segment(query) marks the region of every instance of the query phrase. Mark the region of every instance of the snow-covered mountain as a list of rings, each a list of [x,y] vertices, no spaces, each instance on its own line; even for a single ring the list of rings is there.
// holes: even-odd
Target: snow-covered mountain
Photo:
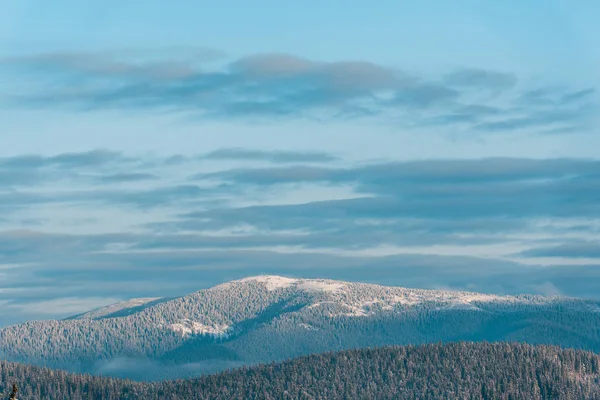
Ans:
[[[139,299],[106,307],[64,321],[34,321],[0,330],[0,350],[8,359],[65,368],[74,371],[97,372],[141,378],[171,376],[185,376],[222,369],[230,366],[278,360],[315,352],[367,346],[461,340],[515,340],[600,350],[600,303],[581,299],[527,295],[501,296],[465,292],[413,289],[319,279],[295,279],[276,276],[258,276],[230,282],[174,299]],[[135,365],[144,365],[142,375],[136,374]]]

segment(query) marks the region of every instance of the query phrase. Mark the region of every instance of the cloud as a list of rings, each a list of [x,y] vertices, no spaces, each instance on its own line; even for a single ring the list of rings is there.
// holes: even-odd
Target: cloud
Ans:
[[[83,192],[76,195],[78,199],[92,203],[98,202],[108,204],[112,204],[124,206],[131,206],[143,208],[150,208],[165,205],[179,205],[188,201],[194,201],[198,204],[205,200],[209,199],[224,193],[230,193],[234,190],[225,187],[217,188],[205,188],[195,185],[185,185],[162,186],[148,189],[129,190],[127,191],[111,190],[88,192]]]
[[[349,187],[355,194],[345,199],[293,205],[254,206],[244,209],[210,208],[198,214],[207,219],[211,213],[220,218],[260,218],[264,212],[307,218],[331,218],[343,211],[349,216],[368,218],[447,218],[512,218],[597,216],[599,209],[594,195],[600,188],[600,163],[594,160],[556,159],[535,160],[531,159],[499,158],[467,160],[439,160],[364,164],[352,167],[317,166],[303,163],[332,160],[333,156],[322,153],[224,149],[196,157],[170,156],[162,158],[128,157],[112,152],[92,152],[45,157],[33,156],[0,159],[0,189],[3,185],[8,189],[0,192],[1,208],[26,207],[43,204],[73,203],[115,206],[133,206],[142,208],[189,204],[190,207],[210,204],[216,200],[227,206],[229,200],[246,196],[265,196],[281,187],[285,190],[302,185],[316,187]],[[179,169],[182,162],[189,163],[182,171],[201,167],[198,161],[216,159],[264,160],[280,164],[293,161],[298,165],[234,169],[194,174],[189,181],[178,182],[156,176],[152,169],[157,167]],[[58,190],[51,185],[63,181],[70,181],[70,186]],[[124,187],[112,186],[121,182],[142,184]],[[34,186],[36,190],[18,190],[22,186]],[[275,220],[284,223],[287,219],[277,214]]]
[[[545,126],[549,128],[553,127],[558,130],[562,129],[567,133],[572,126],[571,124],[577,121],[586,114],[590,114],[595,111],[593,107],[580,108],[559,110],[555,109],[542,110],[533,112],[523,116],[517,116],[498,121],[488,122],[484,122],[478,125],[477,128],[488,131],[510,131],[527,128],[533,128],[541,126]]]
[[[596,92],[596,88],[590,88],[586,89],[568,93],[562,94],[560,101],[563,103],[567,103],[580,102],[593,96]]]
[[[96,150],[82,153],[65,153],[52,157],[50,157],[44,160],[46,163],[64,168],[89,167],[96,167],[121,159],[120,153],[106,150]]]
[[[304,166],[234,169],[214,173],[195,175],[194,179],[220,182],[242,188],[260,187],[278,192],[292,185],[351,185],[360,197],[280,205],[255,205],[243,207],[221,207],[181,214],[179,219],[154,226],[173,230],[196,231],[221,230],[246,225],[265,231],[305,230],[311,233],[307,238],[282,237],[283,243],[312,247],[329,246],[336,248],[371,247],[379,245],[454,244],[458,246],[469,244],[459,240],[478,240],[468,235],[476,235],[482,243],[510,241],[509,237],[545,235],[562,242],[561,235],[594,235],[596,231],[592,224],[600,218],[600,209],[596,199],[600,186],[600,164],[593,160],[551,159],[544,160],[496,158],[473,160],[437,160],[375,164],[344,168]],[[537,226],[537,221],[576,221],[577,228],[549,224]],[[536,246],[536,239],[518,239],[521,245]]]
[[[298,183],[301,182],[313,182],[334,180],[336,174],[343,175],[342,170],[319,167],[305,166],[295,166],[291,167],[266,168],[246,169],[240,169],[210,173],[203,173],[197,174],[191,177],[192,180],[212,179],[220,179],[237,183],[256,184]]]
[[[279,164],[294,163],[329,163],[340,160],[335,156],[326,152],[270,150],[235,148],[221,148],[205,154],[191,155],[172,155],[165,158],[154,156],[125,156],[120,152],[103,149],[99,149],[76,153],[64,153],[51,156],[32,155],[22,155],[0,158],[0,188],[40,185],[66,180],[84,182],[95,185],[106,185],[129,182],[158,181],[158,177],[151,169],[157,167],[166,167],[184,164],[190,165],[202,160],[215,161],[221,160],[230,161],[261,161]]]
[[[332,182],[333,183],[362,181],[364,184],[380,182],[386,185],[387,181],[456,183],[463,182],[491,182],[536,180],[546,178],[562,178],[582,175],[591,178],[600,178],[600,162],[593,160],[569,159],[546,159],[498,158],[464,160],[458,159],[377,163],[348,168],[339,168],[304,166],[235,169],[195,176],[195,178],[217,178],[238,183],[264,184],[305,182],[310,181]]]
[[[324,62],[286,54],[257,54],[222,62],[209,68],[202,62],[188,58],[157,60],[116,53],[83,53],[52,53],[0,58],[0,69],[11,76],[13,95],[4,98],[11,106],[44,108],[63,107],[85,111],[111,109],[163,110],[191,114],[196,118],[255,119],[271,120],[278,118],[329,121],[341,119],[378,118],[389,124],[400,124],[406,128],[423,128],[444,125],[459,131],[484,133],[527,129],[542,132],[556,129],[566,133],[575,128],[584,130],[593,125],[596,112],[596,90],[592,86],[584,89],[536,87],[531,82],[520,82],[513,73],[467,68],[453,71],[436,78],[428,78],[408,73],[399,69],[364,61],[346,61]]]
[[[208,361],[182,364],[178,364],[176,369],[171,365],[148,359],[117,357],[96,362],[93,367],[94,375],[108,376],[139,381],[158,381],[171,380],[185,378],[192,378],[211,373],[217,370],[225,370],[239,368],[245,364],[241,361],[224,361],[213,359]]]
[[[466,87],[491,90],[506,90],[512,88],[518,83],[518,79],[514,74],[478,69],[465,69],[461,70],[455,71],[444,76],[444,82],[450,86],[457,87]]]
[[[127,160],[120,152],[111,151],[102,149],[98,149],[90,151],[77,153],[64,153],[48,157],[37,155],[22,155],[10,157],[0,158],[0,168],[5,169],[11,168],[16,170],[19,169],[23,170],[47,167],[66,168],[78,168],[99,167],[110,163],[119,162],[123,162]]]
[[[106,175],[98,177],[98,182],[109,183],[134,182],[149,180],[155,180],[159,178],[156,175],[148,173],[143,173],[119,173],[110,175]]]
[[[600,258],[600,242],[596,241],[586,241],[582,242],[574,242],[551,246],[537,247],[523,252],[520,254],[529,257],[552,257],[575,258]]]
[[[224,148],[213,151],[201,157],[210,160],[233,160],[256,161],[266,161],[274,163],[294,163],[311,162],[324,163],[339,160],[331,154],[320,152],[276,151],[256,150],[234,148]]]
[[[552,159],[541,160],[498,158],[474,160],[440,160],[376,164],[347,168],[305,167],[307,166],[238,169],[194,176],[194,179],[209,179],[237,185],[275,186],[293,183],[318,183],[331,185],[350,184],[365,197],[288,206],[214,210],[198,213],[203,218],[211,218],[210,213],[216,214],[215,220],[222,221],[227,219],[266,224],[269,220],[274,224],[285,224],[287,220],[304,227],[302,220],[330,220],[339,215],[367,218],[426,218],[445,219],[484,218],[583,217],[600,217],[600,210],[595,195],[600,189],[600,165],[598,161],[586,160]],[[266,213],[273,213],[273,219],[267,218]]]
[[[126,49],[98,52],[62,52],[33,54],[0,58],[0,63],[10,67],[28,70],[35,73],[57,73],[66,72],[72,74],[70,78],[81,79],[87,75],[133,78],[169,79],[185,77],[194,72],[192,66],[216,60],[223,57],[224,53],[214,49],[191,47],[172,47],[160,49]]]
[[[75,182],[85,180],[106,184],[125,179],[133,180],[145,177],[149,179],[149,174],[132,173],[115,175],[109,172],[113,169],[139,168],[144,160],[126,157],[119,152],[101,149],[76,153],[63,153],[52,156],[30,155],[22,155],[0,158],[0,208],[6,207],[11,204],[35,202],[36,197],[34,193],[28,193],[22,200],[14,190],[23,187],[34,187],[41,188],[55,183],[68,181]],[[40,201],[46,201],[51,199],[52,193],[44,192]],[[105,174],[97,177],[98,173]]]
[[[79,313],[91,310],[120,301],[120,299],[116,298],[93,297],[77,298],[66,297],[68,298],[60,298],[36,302],[26,302],[15,304],[9,304],[5,306],[12,311],[36,316],[45,315],[55,317],[59,315],[66,317]]]
[[[0,167],[0,188],[26,185],[30,186],[38,183],[43,180],[43,177],[38,173],[34,171],[11,171]]]
[[[531,285],[531,288],[536,292],[542,295],[549,296],[564,296],[564,292],[563,294],[553,283],[549,282],[541,282],[543,283],[535,284]]]

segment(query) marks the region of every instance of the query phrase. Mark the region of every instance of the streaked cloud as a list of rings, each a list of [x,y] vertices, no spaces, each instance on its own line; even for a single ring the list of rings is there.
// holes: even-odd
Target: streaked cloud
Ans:
[[[113,162],[126,160],[119,152],[104,150],[93,150],[93,151],[74,153],[65,153],[49,157],[38,155],[22,155],[11,157],[0,158],[0,168],[27,169],[46,167],[68,168],[91,167],[98,167]]]
[[[339,159],[331,154],[320,152],[305,152],[283,151],[276,151],[254,150],[235,148],[228,148],[213,151],[203,156],[203,158],[211,160],[232,160],[255,161],[266,161],[276,163],[293,163],[312,162],[321,163],[335,161]]]
[[[159,178],[155,175],[147,173],[116,173],[118,174],[106,175],[98,177],[98,180],[102,182],[109,183],[133,182],[158,179]]]
[[[528,257],[551,257],[576,258],[581,258],[600,259],[600,242],[596,240],[597,241],[575,241],[557,245],[536,247],[532,249],[525,251],[521,254]]]
[[[453,130],[476,133],[532,130],[539,133],[558,131],[566,133],[575,128],[586,129],[593,126],[597,108],[595,88],[536,87],[534,83],[520,80],[511,72],[467,68],[441,73],[439,77],[419,76],[396,68],[363,61],[346,61],[324,62],[286,54],[257,54],[206,65],[206,59],[150,59],[127,53],[48,53],[1,58],[0,68],[12,74],[12,83],[6,91],[5,103],[13,107],[53,108],[60,107],[84,111],[113,109],[158,110],[182,113],[196,118],[221,119],[304,119],[324,121],[375,118],[384,123],[409,128],[451,126]]]
[[[513,88],[518,82],[517,77],[513,74],[494,71],[490,71],[479,69],[462,69],[464,70],[455,71],[444,76],[444,82],[450,86],[457,87],[468,87],[487,90],[505,90]]]

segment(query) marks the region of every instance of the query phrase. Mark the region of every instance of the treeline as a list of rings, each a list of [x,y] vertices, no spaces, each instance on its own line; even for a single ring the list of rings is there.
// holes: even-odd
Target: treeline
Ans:
[[[600,357],[594,353],[548,346],[532,346],[524,344],[462,342],[458,343],[351,350],[307,356],[280,363],[244,368],[195,379],[153,383],[143,383],[80,375],[0,361],[0,393],[7,399],[14,382],[20,386],[20,399],[116,399],[216,399],[474,399],[600,399]]]

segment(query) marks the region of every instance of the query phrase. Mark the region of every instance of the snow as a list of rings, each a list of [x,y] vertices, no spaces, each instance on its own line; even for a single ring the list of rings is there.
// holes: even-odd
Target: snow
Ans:
[[[293,287],[306,291],[319,292],[338,292],[347,285],[343,282],[320,279],[296,279],[279,276],[265,275],[245,278],[234,282],[256,282],[264,284],[269,292],[279,289],[283,289]]]
[[[287,288],[298,282],[298,280],[279,276],[262,275],[264,276],[260,276],[245,278],[238,281],[239,282],[256,282],[263,283],[269,291],[274,291],[274,290]]]
[[[298,287],[300,289],[307,291],[328,292],[337,293],[341,291],[346,285],[342,282],[331,281],[325,280],[302,280]]]
[[[481,310],[477,305],[481,303],[506,302],[525,302],[526,300],[517,298],[513,296],[500,296],[463,292],[442,291],[396,288],[387,288],[373,285],[355,284],[331,281],[324,281],[306,280],[297,287],[313,290],[321,290],[328,294],[329,300],[317,299],[318,301],[311,304],[305,308],[310,309],[328,303],[340,306],[340,311],[329,316],[366,317],[382,313],[399,312],[404,312],[405,307],[416,307],[430,303],[435,303],[434,309],[438,310],[451,309]],[[378,289],[388,289],[383,293]],[[377,291],[370,290],[377,288]]]
[[[345,313],[343,313],[340,315],[349,316],[360,317],[364,317],[368,315],[367,311],[360,307],[352,306],[350,306],[350,311]]]
[[[592,312],[600,312],[600,307],[598,305],[590,304],[589,306],[588,304],[588,309]]]
[[[483,294],[475,293],[471,293],[469,294],[464,294],[461,296],[461,300],[470,303],[474,301],[485,302],[497,301],[503,298],[500,296]]]
[[[345,316],[362,317],[370,316],[382,313],[394,313],[405,312],[407,308],[430,307],[437,310],[464,309],[478,311],[485,304],[546,304],[555,300],[551,298],[519,296],[503,296],[460,291],[442,290],[410,289],[399,287],[388,287],[379,285],[339,281],[324,279],[296,279],[270,275],[262,275],[248,278],[233,282],[256,282],[261,284],[269,291],[274,291],[282,289],[294,289],[315,296],[304,309],[309,309],[327,304],[337,305],[340,310],[329,316],[341,315]]]
[[[304,323],[300,323],[299,326],[309,331],[318,331],[319,329],[309,324]]]
[[[169,326],[172,331],[179,333],[184,337],[192,334],[197,335],[208,335],[221,338],[225,338],[229,336],[230,332],[230,326],[224,324],[220,324],[206,325],[189,319],[185,319],[178,323],[174,323]]]

